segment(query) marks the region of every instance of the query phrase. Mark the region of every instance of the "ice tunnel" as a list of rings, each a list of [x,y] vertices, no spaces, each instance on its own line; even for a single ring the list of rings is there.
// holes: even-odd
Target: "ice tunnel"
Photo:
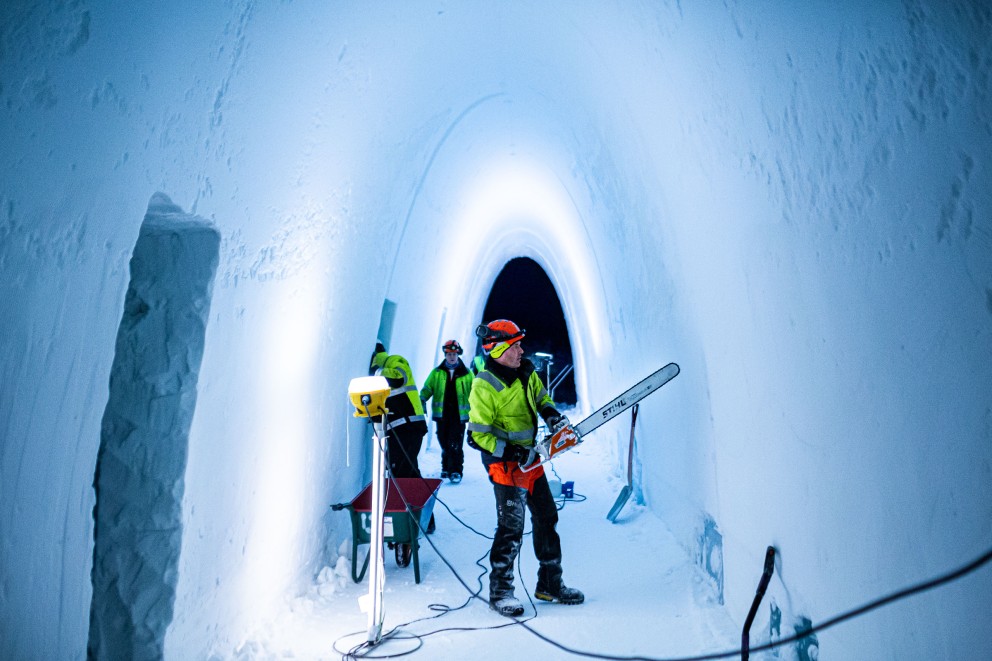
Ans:
[[[568,327],[555,289],[547,275],[536,262],[528,258],[519,257],[510,260],[499,273],[488,296],[481,319],[488,320],[504,318],[513,320],[526,330],[532,339],[528,341],[526,355],[530,357],[537,371],[544,374],[544,381],[556,402],[565,406],[576,404],[574,384],[576,379]]]
[[[528,259],[548,277],[567,329],[578,409],[591,407],[666,361],[681,365],[679,379],[641,409],[637,459],[642,517],[655,517],[700,576],[699,596],[680,617],[717,609],[738,626],[752,599],[765,548],[775,546],[779,563],[758,628],[787,633],[965,563],[992,547],[992,406],[992,10],[983,2],[832,2],[797,8],[720,2],[528,3],[260,3],[240,1],[212,4],[4,3],[0,8],[0,434],[0,658],[79,659],[122,651],[166,658],[249,658],[266,652],[244,645],[308,592],[349,533],[327,507],[356,493],[368,474],[366,427],[352,416],[345,393],[350,378],[363,375],[378,333],[423,376],[437,362],[439,340],[455,337],[468,348],[498,278],[511,260]],[[821,658],[975,658],[992,656],[992,644],[974,618],[992,607],[992,571],[985,569],[817,637]],[[209,270],[184,266],[180,237],[148,250],[141,230],[171,218],[192,221],[211,254]],[[167,297],[146,316],[127,306],[141,256],[166,262],[165,290],[182,292],[182,312]],[[138,488],[124,472],[104,489],[100,464],[104,414],[118,412],[111,441],[161,481]],[[126,335],[134,355],[164,356],[137,396],[115,387],[131,369],[116,345]],[[99,533],[98,493],[125,513],[104,523],[125,530],[121,548]],[[607,474],[621,474],[626,447],[622,432],[610,432]],[[117,581],[111,558],[126,557],[155,580]],[[109,604],[118,619],[111,635],[90,621]],[[611,622],[592,599],[581,616]],[[129,506],[148,497],[167,510]],[[587,633],[609,643],[607,627]]]

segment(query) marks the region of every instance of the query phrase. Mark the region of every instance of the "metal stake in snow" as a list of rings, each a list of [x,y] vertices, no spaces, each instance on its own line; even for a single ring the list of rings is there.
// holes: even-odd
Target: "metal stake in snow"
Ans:
[[[349,385],[349,397],[356,408],[355,417],[368,417],[379,416],[379,422],[373,421],[373,436],[370,553],[369,593],[358,600],[362,611],[368,613],[368,642],[375,644],[380,641],[384,617],[383,612],[384,566],[382,552],[385,494],[385,475],[384,446],[386,439],[384,422],[388,411],[385,406],[390,390],[387,380],[380,376],[354,378]]]
[[[742,661],[748,661],[749,657],[750,647],[749,632],[758,608],[766,591],[769,582],[774,572],[775,548],[769,545],[766,551],[763,573],[761,578],[753,601],[745,622],[742,632],[742,638],[741,657]]]

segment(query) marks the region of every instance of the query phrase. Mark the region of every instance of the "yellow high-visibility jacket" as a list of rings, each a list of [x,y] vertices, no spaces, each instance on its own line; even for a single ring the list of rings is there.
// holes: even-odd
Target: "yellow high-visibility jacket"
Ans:
[[[416,428],[422,433],[426,433],[427,427],[421,399],[408,361],[400,355],[396,354],[391,355],[386,352],[379,352],[373,357],[372,366],[381,375],[387,379],[391,389],[386,405],[390,412],[388,428],[393,429],[409,423],[416,423]]]
[[[517,371],[526,376],[526,386],[518,379],[513,379],[509,385],[493,372],[487,369],[480,372],[473,381],[469,401],[470,406],[468,427],[474,443],[487,452],[497,457],[502,456],[506,444],[510,443],[528,447],[532,446],[537,433],[537,416],[548,407],[554,410],[555,404],[535,371],[532,363],[525,359]]]

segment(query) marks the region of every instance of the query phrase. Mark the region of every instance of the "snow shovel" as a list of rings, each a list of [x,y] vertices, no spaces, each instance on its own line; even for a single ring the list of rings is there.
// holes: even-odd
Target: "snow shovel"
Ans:
[[[613,506],[606,517],[611,523],[615,523],[619,513],[630,497],[632,493],[632,465],[634,441],[634,435],[637,413],[640,404],[635,404],[632,408],[632,415],[628,461],[628,478],[627,483],[623,488],[617,498]]]

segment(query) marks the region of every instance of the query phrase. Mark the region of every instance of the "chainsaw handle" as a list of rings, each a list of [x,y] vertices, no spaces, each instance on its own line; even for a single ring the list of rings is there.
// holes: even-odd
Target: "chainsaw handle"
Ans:
[[[542,465],[548,461],[548,460],[538,455],[541,458],[532,462],[526,466],[522,465],[519,465],[520,470],[526,473],[531,471]]]
[[[526,467],[521,466],[521,470],[529,472],[549,461],[559,454],[581,443],[582,439],[571,425],[564,425],[554,433],[545,437],[540,441],[535,443],[534,449],[541,460],[533,462]]]
[[[521,470],[526,473],[535,469],[551,459],[540,450],[544,449],[539,444],[535,444],[534,450],[535,456],[535,460],[525,466],[522,464],[518,464]]]
[[[518,464],[521,470],[526,473],[531,471],[542,465],[548,461],[550,457],[546,456],[544,452],[548,437],[540,442],[535,443],[533,450],[535,454],[535,460],[525,466],[522,464]]]

